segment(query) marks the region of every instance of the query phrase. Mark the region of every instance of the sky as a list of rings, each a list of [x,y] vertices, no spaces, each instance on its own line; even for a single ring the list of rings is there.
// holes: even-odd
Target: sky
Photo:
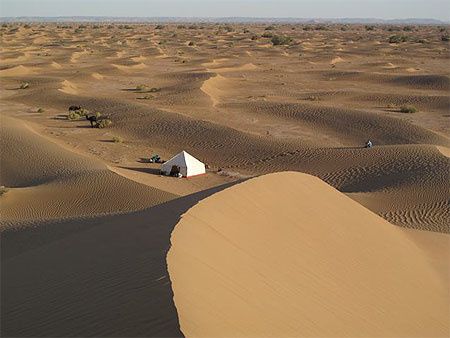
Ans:
[[[147,17],[273,17],[320,18],[369,18],[392,19],[415,18],[430,18],[448,21],[450,17],[450,0],[444,0],[0,0],[0,17],[12,16],[92,16]]]

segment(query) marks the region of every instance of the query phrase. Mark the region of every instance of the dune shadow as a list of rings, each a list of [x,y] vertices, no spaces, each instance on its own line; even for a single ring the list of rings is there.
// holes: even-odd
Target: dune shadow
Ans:
[[[58,221],[40,224],[17,231],[3,231],[1,238],[1,282],[2,294],[1,301],[2,315],[1,320],[2,336],[56,336],[139,337],[178,337],[183,336],[180,330],[177,312],[173,300],[173,294],[166,263],[166,256],[170,247],[170,236],[181,215],[199,201],[236,183],[234,182],[173,200],[142,211],[127,214],[86,219]]]
[[[149,168],[131,167],[127,167],[119,166],[119,168],[135,171],[149,174],[158,175],[158,176],[162,174],[161,173],[160,169],[156,168]]]

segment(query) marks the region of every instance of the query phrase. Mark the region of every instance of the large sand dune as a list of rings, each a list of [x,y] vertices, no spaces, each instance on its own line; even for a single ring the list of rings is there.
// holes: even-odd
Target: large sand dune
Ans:
[[[413,239],[421,233],[408,233],[390,224],[316,178],[298,173],[279,173],[256,178],[218,193],[202,201],[183,215],[172,235],[172,245],[168,257],[169,270],[174,289],[174,299],[180,318],[181,329],[187,337],[242,337],[259,336],[358,337],[391,336],[402,337],[446,336],[449,332],[448,260],[449,239],[447,235],[435,234],[435,240],[442,244],[439,259],[447,264],[436,269],[428,263],[434,256],[428,252],[431,248],[418,247]]]

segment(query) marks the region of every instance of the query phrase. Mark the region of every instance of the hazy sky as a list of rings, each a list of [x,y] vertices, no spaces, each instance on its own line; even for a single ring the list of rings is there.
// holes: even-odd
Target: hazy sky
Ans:
[[[240,17],[287,17],[310,18],[338,18],[347,17],[370,18],[432,18],[444,20],[450,20],[450,0],[445,0],[0,0],[0,16],[126,16],[149,17],[161,16],[182,17],[225,17],[229,16]]]

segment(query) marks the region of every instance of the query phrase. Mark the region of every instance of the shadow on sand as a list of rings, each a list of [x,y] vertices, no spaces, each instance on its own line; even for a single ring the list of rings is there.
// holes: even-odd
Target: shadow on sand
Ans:
[[[171,337],[182,336],[179,326],[177,311],[173,302],[173,294],[167,269],[166,256],[170,246],[170,236],[181,215],[199,201],[236,183],[231,183],[183,197],[142,211],[127,214],[87,219],[81,219],[41,224],[18,231],[3,231],[1,239],[1,280],[2,296],[1,300],[2,316],[1,320],[2,336],[55,336],[142,337],[146,336]]]

